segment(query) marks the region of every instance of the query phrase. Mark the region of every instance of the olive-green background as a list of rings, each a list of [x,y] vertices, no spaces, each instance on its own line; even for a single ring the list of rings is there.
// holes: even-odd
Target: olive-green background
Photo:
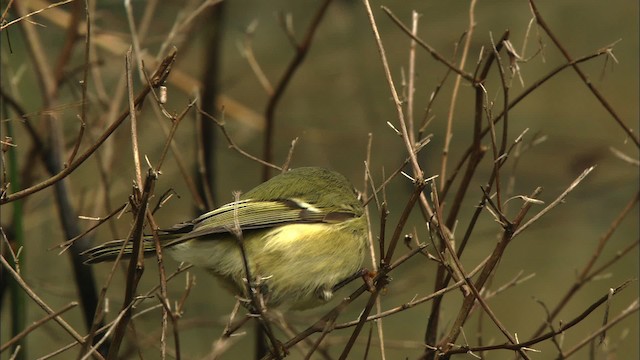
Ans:
[[[510,142],[526,128],[525,143],[537,135],[547,139],[521,156],[515,170],[515,194],[529,195],[537,185],[545,188],[540,198],[550,203],[588,166],[597,165],[592,174],[559,206],[514,241],[501,262],[492,285],[494,290],[521,272],[536,276],[488,301],[507,329],[524,339],[544,320],[544,311],[536,299],[552,308],[575,280],[576,272],[585,265],[613,219],[638,190],[638,169],[613,156],[610,146],[638,159],[638,150],[570,68],[540,87],[510,112]],[[383,167],[388,175],[407,157],[401,140],[385,123],[398,121],[364,8],[360,1],[337,1],[332,3],[317,33],[307,57],[289,85],[276,112],[274,161],[282,164],[292,139],[299,138],[291,166],[318,165],[341,171],[361,189],[368,137],[372,133],[371,170],[379,184]],[[619,40],[613,50],[617,63],[601,57],[580,65],[629,127],[638,129],[638,3],[634,1],[538,1],[539,11],[573,57],[582,57]],[[294,54],[278,20],[278,13],[290,13],[299,40],[319,4],[315,1],[228,1],[226,3],[224,42],[221,49],[220,90],[261,115],[268,98],[241,53],[245,27],[257,21],[252,48],[267,77],[275,85]],[[27,233],[23,278],[55,310],[77,297],[67,256],[48,249],[66,240],[59,225],[50,188],[30,197],[26,207]],[[468,1],[374,1],[372,5],[397,87],[407,69],[409,40],[379,8],[384,4],[407,24],[414,8],[420,15],[419,36],[448,58],[468,23]],[[180,331],[183,357],[192,359],[204,357],[220,334],[234,299],[203,271],[192,270],[197,281],[185,305]],[[475,14],[476,26],[465,70],[472,71],[483,46],[485,51],[509,28],[511,41],[519,52],[532,15],[526,1],[478,1]],[[384,319],[388,359],[415,358],[420,352],[430,302]],[[217,138],[219,176],[214,188],[220,203],[232,200],[232,191],[248,189],[260,182],[260,166],[229,149],[221,135]],[[432,292],[435,264],[415,257],[396,272],[382,300],[382,308],[390,308]],[[636,248],[577,294],[556,320],[569,321],[613,287],[638,276],[638,252]],[[434,138],[419,156],[427,177],[438,174],[454,74],[441,89],[433,108],[433,120],[427,130]],[[8,53],[6,38],[2,33],[3,61],[15,71],[25,67],[19,90],[25,108],[34,113],[42,110],[21,32],[16,25],[9,32],[13,53]],[[157,195],[172,187],[182,197],[170,201],[156,216],[162,227],[194,216],[191,198],[172,158],[166,162],[156,190]],[[127,126],[116,132],[116,159],[110,172],[112,204],[125,203],[134,174]],[[534,25],[524,57],[530,57],[538,46],[538,34],[544,47],[543,53],[518,66],[526,87],[564,61],[551,41]],[[470,142],[473,116],[473,89],[463,81],[457,103],[449,162],[449,173]],[[447,70],[418,47],[414,115],[420,120],[429,98]],[[195,29],[178,49],[177,68],[198,79],[205,68],[203,40],[212,25],[196,20]],[[95,162],[89,161],[70,177],[73,199],[81,215],[101,217],[104,213],[89,213],[98,182]],[[607,346],[621,359],[638,358],[638,316],[636,312],[608,332]],[[490,252],[500,228],[485,211],[463,258],[468,269],[473,267]],[[95,31],[112,34],[128,45],[128,28],[122,2],[98,1]],[[188,7],[185,1],[160,2],[145,48],[154,55],[180,12]],[[41,356],[72,341],[52,321],[27,337],[29,359]],[[149,107],[143,109],[140,124],[141,152],[156,162],[165,140]],[[261,124],[248,125],[227,114],[227,130],[243,149],[260,156],[262,148]],[[602,260],[610,259],[618,250],[639,238],[637,205],[603,251]],[[456,237],[461,238],[490,170],[487,154],[460,213]],[[409,181],[399,177],[388,187],[389,229],[393,229],[411,190]],[[567,350],[600,326],[604,314],[601,308],[563,338]],[[38,16],[34,19],[46,26],[38,30],[54,58],[62,45],[64,30]],[[193,114],[182,123],[175,138],[186,159],[194,159]],[[123,70],[124,57],[103,52],[104,72],[110,92]],[[142,342],[158,334],[160,318],[158,309],[135,322]],[[70,143],[76,136],[78,106],[72,106],[56,111]],[[252,328],[226,353],[225,358],[245,358],[253,352]],[[638,296],[637,281],[611,302],[610,318],[615,316]],[[124,281],[120,272],[108,292],[112,317],[121,305]],[[445,298],[441,326],[450,326],[461,300],[458,292]],[[192,96],[169,86],[169,110],[180,113]],[[495,69],[486,85],[489,99],[496,102],[495,113],[499,113],[502,95]],[[300,329],[312,322],[329,307],[290,315]],[[330,353],[337,357],[350,330],[333,332],[329,340]],[[154,261],[148,262],[140,288],[143,292],[158,281]],[[485,318],[483,343],[502,343],[504,338]],[[1,342],[9,340],[9,298],[4,299]],[[16,140],[22,161],[30,143],[13,117],[18,133]],[[554,347],[548,343],[534,347],[544,352],[530,354],[535,359],[556,358]],[[419,216],[414,216],[406,231],[416,228],[421,241],[429,241]],[[477,313],[465,330],[468,344],[476,345]],[[171,283],[170,294],[175,300],[184,291],[183,275]],[[63,317],[84,332],[78,308]],[[120,237],[125,235],[131,219],[126,213],[117,223]],[[94,266],[97,281],[103,282],[111,265]],[[27,318],[33,322],[45,314],[31,302]],[[340,320],[354,320],[362,306],[360,300]],[[97,232],[96,242],[107,241],[113,236],[106,226]],[[361,358],[368,326],[352,355]],[[513,358],[510,352],[485,353],[486,358]],[[145,359],[159,357],[154,345],[147,345]],[[374,236],[378,236],[378,211],[372,206]],[[146,2],[133,1],[138,22]],[[60,105],[79,100],[66,92],[61,95]],[[511,88],[512,98],[524,89],[515,78]],[[2,207],[2,225],[12,217],[8,205]],[[78,46],[72,64],[82,64],[82,46]],[[512,199],[508,214],[513,217],[521,202]],[[370,358],[380,358],[375,335]],[[506,164],[503,182],[512,173],[513,161]],[[573,358],[588,358],[585,349]],[[73,350],[57,358],[75,357]],[[173,270],[177,265],[169,259],[166,266]],[[94,103],[90,114],[101,113]],[[543,208],[534,205],[531,215]],[[295,350],[291,358],[302,357]]]

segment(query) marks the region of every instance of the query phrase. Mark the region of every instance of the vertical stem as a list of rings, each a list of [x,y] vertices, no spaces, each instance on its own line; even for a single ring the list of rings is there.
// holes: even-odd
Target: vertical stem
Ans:
[[[208,10],[207,16],[209,25],[207,29],[208,35],[206,49],[206,65],[203,77],[203,83],[201,109],[206,113],[214,115],[218,114],[220,109],[216,109],[216,100],[219,95],[219,83],[223,44],[223,37],[225,26],[226,1],[222,1]],[[199,115],[200,132],[196,134],[198,138],[200,162],[201,168],[196,178],[199,182],[200,196],[207,202],[206,207],[211,210],[216,202],[215,189],[215,180],[218,173],[216,165],[216,146],[218,142],[216,134],[218,125],[211,121],[203,121]]]
[[[619,126],[629,137],[637,147],[640,147],[640,138],[626,124],[613,108],[609,102],[600,92],[581,69],[571,56],[568,51],[550,29],[546,22],[541,16],[533,0],[529,0],[529,4],[539,26],[542,28],[573,68],[580,78],[605,109],[613,118]]]
[[[303,39],[296,47],[296,52],[276,87],[272,97],[270,98],[265,111],[265,118],[266,122],[265,129],[265,136],[263,152],[263,160],[269,163],[273,163],[273,135],[275,119],[275,110],[287,87],[296,71],[302,64],[311,46],[314,35],[332,0],[325,0],[320,6],[311,22]],[[269,180],[270,175],[270,166],[263,166],[263,181]]]
[[[134,102],[133,87],[133,83],[131,71],[131,59],[132,53],[130,48],[126,54],[126,59],[125,72],[126,72],[129,106],[129,111],[131,127],[131,135],[132,151],[134,166],[136,177],[136,184],[138,189],[142,189],[142,178],[140,160],[137,131],[137,123],[136,108]]]
[[[25,267],[24,244],[24,238],[23,205],[22,199],[14,202],[13,207],[13,220],[12,227],[14,240],[12,244],[16,257],[8,256],[11,266],[16,269],[21,268],[23,271]],[[15,280],[11,279],[9,283],[11,294],[11,332],[13,337],[19,334],[22,330],[26,328],[27,311],[25,294]],[[15,147],[9,147],[8,153],[9,179],[12,193],[20,189],[20,182],[18,161]],[[22,338],[14,344],[12,353],[19,345],[21,349],[16,355],[16,360],[26,359],[26,348],[25,344],[26,338]],[[6,131],[7,136],[13,138],[13,123],[10,121],[6,121]]]
[[[408,73],[407,90],[407,122],[409,133],[408,132],[411,144],[415,144],[414,111],[415,74],[415,67],[416,41],[412,38],[410,42]],[[419,14],[415,10],[412,13],[412,33],[417,36]]]
[[[457,74],[452,93],[447,120],[447,126],[445,136],[444,138],[445,142],[443,149],[441,164],[440,181],[440,190],[442,190],[446,183],[446,178],[447,162],[451,138],[452,138],[452,126],[458,94],[462,78],[461,74]],[[474,28],[475,28],[475,20],[474,11],[476,3],[476,0],[472,0],[469,6],[469,23],[466,36],[460,63],[460,69],[464,69],[464,68],[469,50]]]

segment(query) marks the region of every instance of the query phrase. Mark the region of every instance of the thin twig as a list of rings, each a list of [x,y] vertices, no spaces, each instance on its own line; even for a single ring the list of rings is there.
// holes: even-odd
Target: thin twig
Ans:
[[[242,50],[242,55],[246,58],[248,63],[254,74],[265,91],[268,96],[273,96],[274,92],[273,86],[265,74],[257,60],[253,51],[253,46],[252,42],[254,34],[258,24],[257,20],[250,23],[246,28],[245,33]]]
[[[514,344],[502,344],[477,347],[455,347],[448,350],[441,355],[446,356],[450,356],[455,354],[466,353],[469,351],[479,352],[493,350],[509,350],[528,349],[532,346],[552,338],[557,335],[565,332],[576,325],[580,323],[584,320],[600,306],[605,303],[610,297],[610,291],[606,294],[598,299],[580,314],[570,321],[565,323],[559,328],[532,339]],[[614,296],[629,285],[632,281],[626,281],[612,290]],[[638,310],[636,304],[637,300],[621,314],[627,316]],[[601,332],[607,329],[603,327],[590,336],[598,336]],[[618,321],[622,318],[618,317],[615,321]]]
[[[53,185],[59,181],[65,178],[92,155],[111,135],[122,123],[129,116],[129,108],[120,115],[112,125],[108,127],[93,145],[92,145],[72,163],[67,167],[55,175],[39,183],[28,188],[6,196],[0,199],[0,204],[8,203],[40,191]],[[152,77],[152,85],[155,87],[163,83],[168,76],[177,53],[173,51],[162,62]],[[136,106],[142,103],[142,102],[151,89],[149,86],[145,86],[138,94],[134,101]]]
[[[14,0],[9,0],[0,18],[0,24],[5,24],[5,20],[8,13],[12,6]]]
[[[582,269],[578,274],[575,282],[561,299],[556,306],[549,314],[549,319],[553,320],[568,303],[571,298],[590,280],[595,276],[600,273],[627,252],[638,245],[638,240],[634,241],[630,245],[623,248],[618,255],[598,268],[593,269],[596,262],[600,257],[604,248],[627,215],[634,209],[640,200],[640,192],[638,192],[627,204],[613,221],[606,232],[601,236],[595,249],[591,257]],[[542,324],[533,334],[534,337],[540,334],[545,329],[545,324]]]
[[[364,2],[370,25],[373,32],[379,54],[381,59],[386,80],[393,99],[396,110],[397,119],[400,126],[404,144],[410,159],[410,163],[412,166],[413,177],[416,179],[416,183],[420,183],[424,176],[416,156],[414,149],[414,147],[408,134],[409,132],[405,119],[402,103],[399,98],[390,70],[387,58],[378,29],[375,18],[372,11],[371,6],[368,0],[364,0]]]
[[[83,79],[81,83],[82,96],[81,99],[81,113],[79,117],[80,123],[80,129],[73,149],[66,163],[69,164],[73,162],[82,142],[82,141],[86,127],[87,111],[87,87],[90,57],[91,39],[91,17],[90,17],[88,0],[85,0],[85,17],[86,25],[85,48],[83,72]]]
[[[0,27],[0,31],[5,29],[32,16],[36,15],[42,12],[74,1],[76,0],[64,0],[56,3],[51,4],[46,7],[31,12],[25,15],[20,16],[14,20],[4,23],[4,21]],[[11,6],[12,2],[11,0],[6,9],[7,12]],[[3,13],[2,18],[4,20],[6,13]]]
[[[594,339],[599,336],[603,334],[609,329],[624,319],[628,317],[632,314],[636,312],[640,309],[640,303],[637,297],[630,305],[626,308],[616,317],[604,325],[588,336],[586,337],[572,348],[566,351],[559,355],[559,358],[565,359],[572,355],[579,350],[588,344]]]
[[[521,233],[548,212],[564,201],[567,195],[578,186],[583,179],[596,167],[592,166],[583,171],[569,186],[569,187],[562,192],[559,196],[546,207],[536,214],[532,218],[514,231],[512,238],[514,238]]]
[[[119,349],[126,332],[126,329],[132,317],[132,306],[135,299],[135,293],[140,279],[144,270],[144,246],[143,231],[149,199],[153,191],[158,174],[152,169],[150,169],[145,180],[143,188],[135,189],[133,197],[135,199],[137,210],[131,238],[133,242],[133,247],[127,273],[126,287],[124,297],[122,311],[122,319],[116,325],[111,345],[109,349],[108,358],[110,360],[118,358]]]
[[[59,248],[63,249],[58,253],[61,254],[64,252],[75,242],[88,234],[110,219],[114,216],[121,212],[127,205],[126,203],[113,211],[105,217],[99,218],[95,224],[87,229],[77,236],[64,242],[60,244],[58,244],[53,248]],[[48,249],[51,250],[52,248]]]
[[[408,135],[412,144],[416,142],[415,138],[414,113],[415,77],[416,77],[415,70],[416,44],[415,40],[411,39],[409,47],[409,63],[408,68],[407,95],[407,123],[409,131]],[[419,14],[414,10],[412,13],[412,34],[417,35]]]
[[[282,345],[282,349],[288,349],[307,338],[312,334],[325,331],[329,332],[333,330],[333,324],[339,315],[356,299],[369,290],[368,284],[363,284],[348,296],[321,318],[309,327],[302,331]],[[372,297],[380,291],[386,284],[386,276],[404,262],[410,257],[421,253],[422,248],[417,248],[405,256],[399,258],[391,264],[390,264],[382,271],[378,272],[372,280],[379,289],[372,293]],[[368,317],[361,315],[358,321],[363,323],[367,321]],[[273,355],[266,355],[263,360],[273,359]],[[355,331],[351,336],[358,335]]]
[[[69,303],[58,311],[49,314],[40,320],[36,321],[26,328],[20,333],[9,340],[0,346],[0,353],[7,349],[34,330],[38,328],[50,320],[60,316],[62,314],[78,305],[78,302],[73,301]]]
[[[119,316],[110,323],[92,331],[95,332],[84,337],[85,344],[88,344],[95,334],[101,334],[107,331],[113,331],[113,325],[121,320]],[[37,360],[45,360],[58,355],[63,352],[76,346],[79,342],[73,342],[51,353],[41,357]],[[160,285],[156,285],[143,295],[135,299],[135,305],[138,305],[142,300],[150,298],[152,294],[158,291]],[[182,266],[182,265],[173,273],[167,277],[167,282],[176,276],[192,268],[192,265]],[[144,315],[148,312],[163,306],[159,304],[132,315],[132,320]],[[107,285],[103,290],[107,288],[114,271],[112,271],[109,276],[111,277],[107,279]],[[114,265],[114,270],[117,268]]]
[[[253,274],[253,269],[251,269],[248,257],[244,243],[245,243],[241,226],[240,226],[237,207],[233,208],[233,219],[234,223],[233,228],[229,229],[236,240],[241,256],[243,263],[244,272],[246,283],[246,295],[249,300],[249,304],[252,314],[256,316],[264,332],[271,343],[272,347],[271,353],[278,359],[282,358],[284,354],[281,354],[279,343],[275,337],[267,318],[265,315],[267,310],[264,300],[263,295],[260,291],[257,285],[258,280]],[[234,195],[236,204],[240,197],[240,193],[236,192]]]
[[[133,81],[131,73],[131,59],[132,53],[130,48],[127,52],[125,59],[125,71],[127,82],[129,112],[131,127],[131,137],[132,151],[135,175],[135,183],[138,189],[142,189],[142,172],[140,162],[140,156],[138,142],[137,117],[133,89]],[[128,0],[125,1],[127,4]]]
[[[0,255],[0,262],[5,269],[26,293],[30,297],[48,314],[53,314],[56,312],[48,306],[29,286],[22,278],[9,264],[5,259],[4,255]],[[52,319],[55,321],[80,344],[84,343],[82,336],[69,324],[60,316],[56,316]],[[102,356],[97,351],[92,354],[102,359]]]
[[[492,253],[473,286],[477,289],[483,288],[498,264],[507,246],[513,238],[514,229],[518,229],[524,218],[532,206],[531,202],[525,202],[520,211],[513,221],[505,227],[501,239],[496,245]],[[472,309],[476,299],[475,294],[467,294],[457,316],[447,335],[441,339],[435,349],[439,351],[447,352],[455,342],[460,333],[461,328],[468,318],[469,314]],[[448,242],[444,242],[453,259],[456,259],[452,250]],[[535,197],[542,189],[538,188],[529,197]],[[458,263],[456,267],[461,268]]]
[[[164,259],[161,242],[158,232],[159,228],[150,209],[146,207],[146,215],[147,221],[152,232],[156,255],[158,268],[160,292],[159,296],[161,304],[163,305],[161,335],[161,358],[166,359],[166,332],[168,324],[168,318],[171,317],[174,331],[177,331],[177,321],[173,315],[169,304],[168,303],[167,280],[164,263]],[[180,358],[178,335],[174,336],[176,348],[176,358]],[[167,139],[167,145],[171,140],[172,139]]]
[[[136,67],[138,71],[140,81],[144,81],[144,75],[142,69],[142,60],[140,43],[141,41],[138,35],[133,15],[133,11],[131,5],[131,0],[124,0],[124,6],[130,33],[133,50],[133,54],[135,57]],[[131,71],[131,60],[132,52],[131,47],[127,52],[127,66],[126,70]],[[127,75],[129,83],[131,75],[129,72]],[[132,110],[132,124],[133,122],[134,113]],[[140,187],[141,185],[141,177],[140,179]],[[131,95],[131,89],[130,92]]]
[[[296,53],[276,86],[272,96],[269,99],[265,112],[265,119],[266,123],[264,136],[263,159],[265,163],[273,163],[273,144],[275,120],[275,111],[278,104],[295,73],[299,69],[305,58],[311,46],[315,34],[332,0],[324,0],[315,14],[302,41],[296,47]],[[263,163],[263,181],[268,180],[271,167]]]
[[[637,134],[634,133],[632,129],[627,126],[611,105],[589,79],[573,59],[566,48],[559,41],[539,12],[535,3],[533,0],[528,0],[531,9],[539,26],[542,28],[570,64],[571,62],[573,68],[580,78],[601,104],[613,118],[619,126],[631,139],[637,147],[640,147],[640,139]]]
[[[224,120],[219,120],[214,117],[203,110],[197,107],[198,114],[199,113],[215,123],[221,130],[224,136],[228,143],[229,148],[233,149],[242,155],[250,159],[259,163],[264,166],[280,171],[282,171],[281,167],[274,164],[268,162],[248,153],[237,145],[229,134],[226,129]]]
[[[447,118],[447,122],[446,131],[444,137],[445,142],[442,153],[440,177],[440,190],[442,190],[445,184],[446,178],[447,162],[452,135],[452,128],[455,109],[458,97],[458,93],[461,83],[462,77],[459,73],[456,77],[453,88]],[[460,68],[464,69],[475,27],[475,10],[476,0],[472,0],[469,5],[469,21],[462,53],[460,61]]]
[[[594,53],[575,60],[573,62],[560,65],[555,68],[535,82],[514,98],[505,109],[510,110],[513,108],[535,90],[540,89],[542,85],[562,71],[576,64],[590,60],[605,54],[607,48],[603,48]],[[464,152],[454,170],[448,179],[442,193],[447,194],[451,186],[465,163],[470,157],[472,155],[475,148],[472,143]],[[502,120],[504,115],[504,111],[493,118],[494,124]],[[487,126],[481,130],[481,137],[483,138],[490,132],[490,127]]]
[[[461,76],[468,81],[472,83],[476,81],[472,75],[466,72],[452,63],[447,60],[443,57],[433,48],[418,37],[413,35],[411,30],[404,25],[401,20],[386,7],[382,5],[382,10],[389,16],[394,23],[400,27],[400,29],[413,39],[423,48],[428,51],[431,56],[435,59],[443,64],[447,67]]]

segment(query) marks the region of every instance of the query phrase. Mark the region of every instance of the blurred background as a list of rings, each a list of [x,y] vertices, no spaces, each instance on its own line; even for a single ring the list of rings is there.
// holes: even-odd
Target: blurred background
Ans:
[[[620,152],[638,161],[638,149],[570,67],[540,86],[509,112],[509,142],[525,132],[521,154],[507,162],[502,173],[505,185],[513,177],[513,195],[529,195],[538,185],[544,189],[539,198],[548,205],[586,168],[596,165],[595,170],[562,203],[512,242],[489,287],[495,290],[521,273],[535,277],[490,299],[489,304],[509,330],[526,340],[546,319],[540,301],[553,308],[574,282],[614,220],[638,192],[638,167],[615,155]],[[399,121],[364,7],[360,1],[333,1],[319,24],[307,55],[286,88],[275,111],[273,163],[283,164],[293,141],[297,139],[290,166],[321,166],[335,169],[350,178],[358,189],[364,189],[364,164],[371,139],[370,170],[376,184],[403,164],[407,154],[400,137],[386,124]],[[177,46],[177,61],[168,83],[167,110],[178,115],[197,96],[201,105],[210,103],[236,145],[261,158],[265,131],[264,114],[270,98],[246,59],[248,48],[274,88],[296,53],[283,23],[289,23],[296,41],[301,41],[321,3],[317,1],[228,1],[216,16],[210,7],[198,12],[201,1],[158,1],[151,17],[147,15],[152,2],[132,0],[133,21],[145,31],[140,49],[152,59],[169,46]],[[614,43],[611,56],[602,55],[579,65],[627,125],[637,133],[639,113],[638,1],[575,1],[539,2],[539,11],[574,59],[589,55]],[[524,60],[510,86],[511,99],[566,61],[541,28],[531,23],[533,15],[526,1],[479,1],[475,8],[475,24],[465,70],[473,73],[479,58],[509,29],[511,42]],[[78,134],[84,38],[80,37],[63,71],[70,81],[62,86],[55,103],[44,106],[21,24],[2,30],[2,88],[20,102],[32,123],[46,135],[41,115],[50,112],[60,123],[69,152]],[[405,95],[410,40],[379,7],[383,5],[410,27],[412,10],[420,14],[418,36],[448,59],[460,60],[455,48],[469,24],[469,2],[427,1],[373,2],[372,6],[396,86]],[[51,188],[30,196],[24,204],[25,224],[22,277],[55,310],[77,298],[68,255],[51,248],[65,241]],[[87,148],[110,122],[109,113],[116,102],[116,115],[128,106],[123,94],[124,55],[132,37],[123,1],[90,2],[95,50],[91,57],[94,71],[102,73],[102,85],[90,73],[87,122],[98,124],[87,133],[80,151]],[[98,152],[108,166],[107,176],[101,175],[94,156],[67,178],[76,215],[99,218],[128,200],[134,175],[129,127],[126,122]],[[630,286],[611,300],[610,317],[616,316],[638,298],[638,209],[637,202],[603,249],[596,266],[603,264],[634,241],[637,246],[578,292],[555,321],[568,322],[611,289],[632,278]],[[439,89],[431,107],[425,132],[433,137],[418,156],[427,177],[439,174],[455,76],[419,46],[416,51],[414,118],[421,125],[433,91]],[[183,358],[194,359],[205,357],[223,330],[235,300],[207,274],[197,269],[189,272],[197,280],[185,303],[179,331]],[[170,154],[156,188],[156,195],[172,189],[176,195],[157,212],[156,219],[162,228],[194,217],[197,210],[179,165],[191,172],[196,168],[197,116],[192,110],[180,125],[174,138],[183,163]],[[206,141],[214,148],[212,188],[217,205],[233,200],[232,191],[246,191],[262,181],[262,166],[231,149],[218,128]],[[384,319],[387,358],[414,358],[420,356],[430,302]],[[383,310],[432,293],[435,264],[417,256],[398,269],[382,300]],[[475,90],[463,80],[455,108],[448,164],[449,175],[472,141]],[[31,17],[53,66],[65,44],[68,18],[76,5],[66,4]],[[638,359],[638,315],[636,311],[607,332],[606,343],[596,347],[595,358]],[[165,143],[168,120],[146,107],[139,112],[140,151],[155,165]],[[492,249],[502,228],[484,211],[462,260],[468,269],[475,267]],[[41,161],[30,153],[31,141],[16,115],[3,104],[2,123],[12,122],[19,165],[39,182],[48,177]],[[52,321],[26,337],[28,359],[41,357],[73,341]],[[490,150],[470,186],[457,222],[456,238],[461,238],[492,169]],[[158,357],[159,308],[136,319],[136,330],[146,358]],[[399,176],[387,186],[388,231],[392,231],[413,188],[408,180]],[[602,307],[564,336],[564,346],[569,349],[601,326],[604,314]],[[468,344],[476,344],[479,321],[483,321],[483,344],[502,343],[504,338],[486,318],[481,320],[476,312],[465,329]],[[91,242],[98,243],[127,235],[132,219],[126,214],[99,228]],[[485,85],[491,114],[502,112],[502,88],[495,66]],[[237,336],[223,358],[249,358],[253,351],[252,326],[244,336]],[[121,307],[125,272],[118,272],[107,293],[112,318]],[[288,315],[300,331],[331,308],[326,307]],[[461,301],[459,293],[444,298],[442,327],[452,324]],[[328,353],[337,358],[351,330],[339,330],[328,337]],[[3,289],[1,343],[10,339],[10,297]],[[139,290],[143,293],[159,282],[154,260],[148,262]],[[430,242],[418,210],[404,230],[417,233],[420,241]],[[200,94],[208,76],[216,76],[218,101]],[[538,359],[556,358],[555,346],[548,342],[534,346],[543,353],[530,355]],[[177,299],[184,293],[185,274],[170,282],[170,298]],[[86,330],[77,307],[63,317],[83,334]],[[339,322],[355,319],[363,307],[363,298],[340,317]],[[44,317],[44,313],[29,300],[27,313],[28,323]],[[111,264],[92,266],[98,284],[103,284]],[[13,208],[7,203],[1,207],[3,228],[13,220]],[[379,236],[379,211],[371,204],[373,237]],[[352,355],[355,359],[364,355],[366,334],[362,334]],[[29,12],[45,7],[46,1],[20,1]],[[508,351],[485,353],[485,358],[514,358]],[[510,200],[507,215],[514,217],[522,201]],[[573,357],[587,359],[588,346]],[[212,48],[214,31],[219,31],[220,41]],[[135,70],[135,91],[143,86]],[[84,230],[96,222],[78,220]],[[174,29],[177,35],[169,44],[164,42]],[[178,265],[167,259],[168,273]],[[380,351],[372,351],[368,358],[380,358]],[[529,217],[545,206],[535,205]],[[290,358],[303,358],[294,350]],[[130,347],[128,357],[138,357]],[[18,17],[10,11],[7,21]]]

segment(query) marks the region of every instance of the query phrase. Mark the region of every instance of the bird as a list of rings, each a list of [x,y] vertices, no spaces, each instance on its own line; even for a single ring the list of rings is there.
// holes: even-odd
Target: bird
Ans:
[[[247,273],[259,284],[259,291],[266,306],[286,309],[303,310],[324,304],[333,297],[334,288],[348,279],[357,277],[365,257],[368,227],[363,204],[356,190],[346,177],[334,171],[319,167],[301,167],[284,172],[240,195],[236,200],[189,221],[179,223],[170,228],[157,231],[164,254],[168,253],[179,262],[185,262],[204,269],[219,279],[225,287],[240,298],[249,299]],[[122,250],[125,257],[131,257],[133,241],[115,240],[101,244],[82,253],[86,264],[113,261]],[[152,235],[144,235],[142,245],[145,255],[156,254]]]

